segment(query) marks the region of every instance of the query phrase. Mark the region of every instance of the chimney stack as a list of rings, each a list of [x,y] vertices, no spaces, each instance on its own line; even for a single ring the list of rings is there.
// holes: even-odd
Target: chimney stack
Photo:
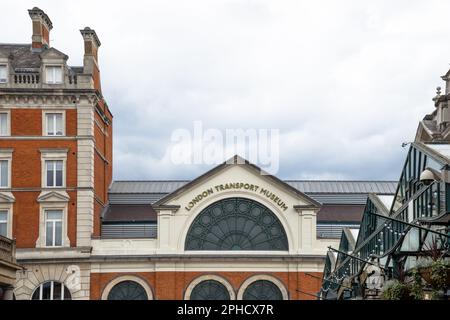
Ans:
[[[28,10],[30,16],[32,21],[32,32],[33,30],[32,39],[32,50],[40,51],[41,50],[50,47],[50,42],[49,38],[50,34],[50,30],[53,28],[52,23],[50,19],[44,11],[36,7],[32,9]]]
[[[99,39],[95,31],[89,27],[85,27],[84,29],[80,30],[84,40],[84,50],[83,73],[92,75],[94,83],[94,88],[100,90],[100,71],[98,63],[98,49],[101,44]]]

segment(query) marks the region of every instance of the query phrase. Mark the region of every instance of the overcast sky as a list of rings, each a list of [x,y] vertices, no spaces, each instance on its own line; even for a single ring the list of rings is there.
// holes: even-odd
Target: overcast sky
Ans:
[[[433,110],[432,98],[437,86],[444,86],[440,78],[450,67],[450,25],[449,21],[450,1],[360,1],[207,0],[109,1],[76,0],[72,1],[15,1],[1,2],[0,43],[31,43],[31,23],[27,10],[38,5],[52,19],[51,45],[69,55],[69,65],[82,65],[83,45],[79,29],[88,26],[95,29],[102,43],[99,53],[103,93],[114,116],[114,179],[190,179],[202,173],[211,165],[174,165],[166,155],[172,132],[179,128],[192,130],[194,121],[201,120],[205,128],[225,129],[230,128],[271,128],[280,130],[280,178],[299,179],[398,179],[405,155],[401,142],[413,140],[418,121]]]

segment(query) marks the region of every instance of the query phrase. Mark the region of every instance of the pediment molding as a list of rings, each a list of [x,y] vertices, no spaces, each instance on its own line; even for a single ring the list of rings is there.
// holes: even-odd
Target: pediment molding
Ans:
[[[15,198],[13,194],[11,192],[7,191],[0,191],[0,203],[13,203],[15,202]]]
[[[67,202],[70,200],[70,196],[68,195],[66,191],[59,191],[53,190],[51,191],[42,191],[39,196],[38,195],[37,201],[41,203],[44,202]]]
[[[200,185],[211,178],[211,177],[219,175],[231,167],[241,166],[253,174],[259,179],[268,181],[271,184],[278,186],[280,189],[294,197],[302,200],[308,207],[308,209],[316,209],[320,208],[321,204],[307,195],[301,192],[275,176],[266,172],[257,166],[251,163],[247,160],[237,155],[210,170],[178,189],[159,200],[153,206],[160,207],[169,204],[171,200],[179,197]]]
[[[60,51],[52,47],[47,50],[46,50],[40,54],[40,57],[43,59],[56,59],[67,60],[68,58],[68,56]]]

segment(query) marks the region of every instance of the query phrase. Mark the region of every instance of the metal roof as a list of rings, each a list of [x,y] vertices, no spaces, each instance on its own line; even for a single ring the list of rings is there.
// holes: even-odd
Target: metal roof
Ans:
[[[188,180],[178,180],[168,181],[160,180],[156,180],[152,181],[114,181],[111,186],[109,192],[112,193],[162,193],[167,194],[172,192],[181,187],[189,182]]]
[[[283,180],[288,184],[300,191],[304,193],[332,193],[336,194],[347,193],[356,193],[365,194],[369,193],[386,194],[395,194],[397,183],[396,181],[341,181],[311,180]],[[155,180],[153,181],[114,181],[111,186],[109,193],[126,193],[130,194],[137,193],[170,193],[190,182],[187,180]]]

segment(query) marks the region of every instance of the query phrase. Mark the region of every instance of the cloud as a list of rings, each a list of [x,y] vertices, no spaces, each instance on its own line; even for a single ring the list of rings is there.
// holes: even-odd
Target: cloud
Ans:
[[[16,1],[3,4],[6,14],[0,22],[0,28],[11,31],[2,35],[2,42],[30,42],[31,25],[26,10],[37,5],[48,13],[54,25],[51,35],[52,44],[70,56],[69,64],[82,65],[82,40],[78,29],[88,25],[96,30],[101,40],[100,59],[103,92],[114,115],[114,175],[116,179],[159,179],[192,178],[212,167],[208,165],[175,166],[167,155],[172,132],[179,128],[192,129],[194,121],[200,120],[206,128],[226,129],[231,128],[272,128],[280,130],[280,178],[397,179],[405,156],[400,143],[413,140],[419,119],[434,109],[431,100],[436,86],[443,85],[438,77],[447,71],[450,58],[450,43],[443,40],[450,32],[447,16],[450,6],[449,1],[378,1],[374,3],[358,1],[269,1],[260,0],[186,1],[118,1]]]

